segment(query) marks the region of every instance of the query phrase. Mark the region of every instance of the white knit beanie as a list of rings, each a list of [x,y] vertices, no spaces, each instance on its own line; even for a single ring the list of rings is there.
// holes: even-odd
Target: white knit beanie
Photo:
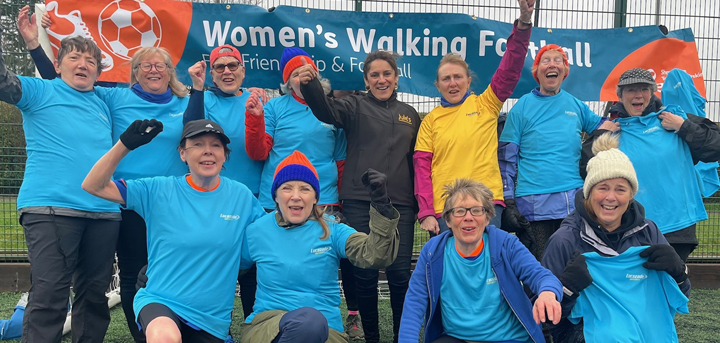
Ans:
[[[638,183],[636,173],[632,163],[626,155],[618,149],[619,143],[619,139],[617,135],[612,133],[606,133],[598,137],[593,144],[592,150],[595,155],[587,164],[587,174],[583,189],[583,195],[587,199],[593,186],[602,181],[615,178],[625,178],[630,184],[633,190],[633,195],[638,191]]]

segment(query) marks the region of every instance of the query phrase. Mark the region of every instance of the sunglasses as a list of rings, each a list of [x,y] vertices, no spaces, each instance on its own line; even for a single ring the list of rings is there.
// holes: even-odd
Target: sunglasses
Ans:
[[[222,73],[224,72],[226,67],[231,71],[235,71],[240,67],[240,63],[236,62],[230,62],[232,63],[224,64],[216,64],[212,67],[214,71],[218,73]]]

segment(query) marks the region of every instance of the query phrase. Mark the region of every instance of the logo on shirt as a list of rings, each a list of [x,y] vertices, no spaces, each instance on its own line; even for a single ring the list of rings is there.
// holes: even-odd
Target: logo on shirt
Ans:
[[[475,112],[466,113],[467,118],[468,117],[475,116],[479,114],[477,111],[473,111]]]
[[[400,114],[398,115],[398,119],[401,123],[402,122],[412,125],[412,119],[408,116]]]
[[[170,113],[169,116],[172,117],[176,117],[181,116],[184,114],[182,113]]]
[[[230,221],[237,220],[241,217],[239,215],[233,214],[235,215],[224,214],[220,214],[220,218],[222,218],[223,220]]]
[[[565,111],[565,115],[566,114],[570,116],[577,116],[577,113],[572,111]]]
[[[491,277],[486,280],[486,284],[489,285],[497,283],[497,277]]]
[[[315,248],[310,250],[311,255],[312,254],[319,255],[323,254],[332,250],[332,247],[330,246],[324,246],[326,247]]]
[[[641,281],[648,278],[647,274],[631,274],[627,273],[626,276],[627,279],[631,281]]]
[[[652,127],[643,131],[644,134],[651,133],[657,131],[661,129],[659,126],[656,126]]]
[[[333,125],[321,122],[320,124],[325,128],[332,130],[334,129],[334,126]]]

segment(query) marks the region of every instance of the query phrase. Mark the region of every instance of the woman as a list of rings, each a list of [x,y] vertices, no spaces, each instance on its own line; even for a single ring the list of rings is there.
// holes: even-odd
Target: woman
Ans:
[[[217,123],[207,120],[194,121],[185,125],[178,148],[181,160],[189,166],[189,174],[182,176],[145,178],[134,180],[110,180],[122,159],[132,151],[148,143],[163,130],[163,124],[155,119],[134,121],[120,137],[119,141],[95,164],[83,183],[83,189],[96,196],[122,205],[127,209],[136,211],[147,223],[148,260],[147,285],[136,293],[133,306],[137,321],[148,342],[224,342],[229,329],[245,227],[265,213],[259,203],[246,186],[219,175],[230,152],[229,139]]]
[[[112,142],[117,142],[121,133],[136,119],[145,118],[160,120],[164,123],[164,131],[147,147],[141,148],[122,162],[117,169],[113,177],[131,179],[155,176],[175,176],[184,174],[188,169],[174,154],[177,144],[177,137],[182,130],[182,115],[188,103],[186,87],[178,80],[171,56],[164,48],[146,47],[137,51],[130,60],[131,71],[130,80],[130,88],[116,88],[94,87],[94,93],[109,107],[112,126]],[[145,243],[146,227],[144,220],[134,211],[121,209],[122,219],[116,248],[119,268],[121,301],[129,329],[135,341],[139,343],[146,341],[137,328],[132,307],[138,272],[148,262],[147,247]],[[47,68],[52,64],[39,45],[37,23],[27,17],[29,7],[22,8],[18,20],[18,28],[43,78],[54,79],[58,74],[51,68]],[[47,12],[43,18],[43,26],[47,27],[51,24]]]
[[[411,106],[397,100],[396,90],[399,77],[395,58],[389,52],[375,51],[368,54],[363,64],[363,73],[368,95],[352,95],[337,100],[326,97],[318,78],[317,72],[309,65],[300,66],[299,74],[301,91],[314,116],[324,123],[330,124],[345,131],[347,142],[346,172],[342,179],[340,194],[343,206],[343,213],[349,225],[361,232],[369,233],[369,217],[367,211],[370,200],[362,185],[361,171],[371,168],[387,174],[390,181],[388,188],[389,197],[400,214],[398,226],[400,237],[400,250],[394,263],[386,269],[393,315],[393,333],[397,337],[404,299],[409,279],[416,210],[413,187],[412,153],[420,123],[419,115]],[[378,343],[379,339],[377,286],[378,282],[378,270],[355,268],[358,304],[367,343]]]
[[[246,320],[241,341],[251,343],[290,342],[320,342],[340,343],[348,341],[348,336],[343,333],[343,325],[340,313],[340,291],[338,285],[338,268],[340,259],[347,258],[356,266],[364,268],[382,268],[392,263],[398,252],[398,235],[396,229],[400,214],[392,207],[387,192],[386,175],[369,168],[363,175],[361,182],[368,191],[371,203],[366,211],[372,219],[370,234],[360,233],[324,214],[317,205],[321,188],[318,173],[304,154],[295,151],[277,166],[270,191],[276,204],[276,210],[261,218],[247,228],[247,238],[244,242],[241,268],[256,264],[258,276],[258,289],[253,313]]]
[[[618,81],[617,92],[619,101],[610,110],[619,117],[613,121],[620,123],[620,150],[625,153],[636,168],[640,187],[635,198],[645,206],[646,217],[654,221],[670,244],[685,262],[698,243],[696,232],[696,223],[708,218],[702,199],[701,191],[694,166],[698,161],[711,162],[720,160],[720,129],[711,121],[706,118],[686,113],[678,106],[663,108],[660,99],[654,95],[657,85],[650,71],[638,68],[633,68],[623,73]],[[585,161],[591,156],[592,139],[584,144],[583,152]],[[597,129],[592,136],[597,137],[606,131]],[[680,209],[676,204],[683,204]]]
[[[441,105],[432,110],[422,121],[413,159],[415,170],[415,193],[420,209],[418,216],[421,228],[435,235],[448,229],[441,216],[443,201],[441,197],[443,187],[459,177],[467,177],[488,184],[495,197],[495,216],[490,223],[500,228],[500,220],[503,209],[503,187],[497,153],[498,144],[497,121],[504,102],[512,93],[520,77],[528,48],[535,0],[518,0],[521,12],[507,41],[507,49],[487,89],[480,95],[472,94],[469,88],[472,81],[468,65],[461,56],[452,53],[444,56],[439,65],[435,84],[442,95]]]
[[[637,176],[633,164],[624,153],[617,149],[618,143],[617,135],[606,133],[597,139],[593,147],[596,156],[587,163],[587,174],[582,192],[578,192],[575,197],[575,209],[563,222],[560,228],[549,239],[542,261],[543,266],[551,270],[563,283],[565,295],[562,302],[563,318],[560,324],[551,329],[554,343],[584,342],[582,325],[574,325],[566,318],[578,299],[594,280],[607,277],[599,274],[593,275],[588,270],[585,253],[594,252],[604,256],[618,256],[635,247],[651,246],[640,253],[640,257],[647,257],[649,261],[641,266],[647,269],[666,271],[674,280],[685,294],[689,296],[690,286],[683,261],[668,244],[655,223],[644,216],[645,210],[635,197],[638,193],[640,180]],[[648,318],[648,324],[660,330],[666,326],[652,323],[649,316],[641,315],[640,318]],[[624,331],[619,328],[608,328],[607,332],[619,335]],[[632,296],[640,298],[646,303],[651,301],[644,298],[644,294],[630,292]],[[596,327],[595,332],[603,331]],[[638,273],[646,274],[646,270]]]
[[[408,290],[400,333],[400,343],[417,342],[420,336],[425,343],[503,342],[544,342],[540,322],[550,321],[557,324],[560,318],[560,304],[557,299],[562,299],[562,285],[549,271],[542,267],[517,238],[489,224],[495,210],[492,193],[485,185],[469,179],[458,179],[451,185],[446,186],[443,196],[445,200],[443,215],[451,230],[433,238],[423,247]],[[523,289],[523,284],[539,296],[532,305]],[[421,337],[421,330],[425,322],[424,333]]]

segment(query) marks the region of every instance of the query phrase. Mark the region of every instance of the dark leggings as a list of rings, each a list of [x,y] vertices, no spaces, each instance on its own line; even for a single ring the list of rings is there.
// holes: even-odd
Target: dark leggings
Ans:
[[[390,291],[390,300],[392,312],[394,341],[396,341],[406,292],[411,273],[410,267],[413,244],[415,217],[415,211],[411,206],[393,205],[400,213],[398,228],[400,243],[398,254],[394,263],[385,269]],[[355,275],[357,287],[357,299],[366,341],[368,343],[380,342],[379,330],[378,303],[378,283],[379,271],[375,269],[369,269],[355,268]],[[345,200],[343,204],[344,215],[349,225],[360,232],[369,233],[369,219],[370,201]]]
[[[120,289],[121,303],[130,332],[135,342],[140,343],[146,342],[145,336],[138,328],[133,308],[134,297],[136,293],[136,286],[138,273],[142,267],[148,264],[147,239],[146,225],[144,219],[134,211],[130,210],[121,210],[122,217],[116,249],[117,254],[120,280]]]

